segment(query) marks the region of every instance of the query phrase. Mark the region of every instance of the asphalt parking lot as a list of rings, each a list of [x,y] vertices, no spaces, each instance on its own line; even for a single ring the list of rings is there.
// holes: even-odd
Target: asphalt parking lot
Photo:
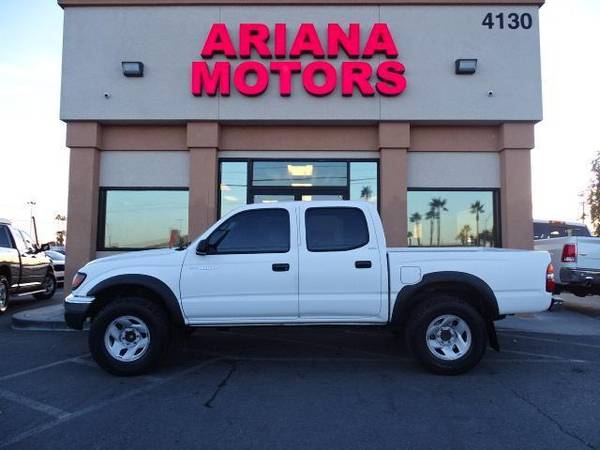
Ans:
[[[116,378],[101,371],[88,356],[85,332],[16,331],[10,327],[10,313],[0,317],[0,448],[212,448],[600,448],[599,406],[600,401],[600,320],[565,311],[557,311],[549,320],[564,321],[587,332],[583,335],[556,334],[563,329],[549,326],[548,334],[504,328],[500,331],[501,354],[489,349],[478,369],[459,377],[432,376],[415,365],[399,340],[384,330],[372,328],[281,328],[202,330],[195,332],[165,366],[148,376],[133,378]],[[25,298],[11,304],[11,313],[41,304]]]

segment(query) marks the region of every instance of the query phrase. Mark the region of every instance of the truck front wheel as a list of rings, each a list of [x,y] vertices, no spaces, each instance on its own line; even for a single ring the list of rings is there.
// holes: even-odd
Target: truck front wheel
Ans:
[[[485,323],[482,317],[473,307],[463,300],[450,295],[434,294],[428,298],[413,311],[409,319],[407,330],[407,342],[411,351],[419,362],[426,368],[434,373],[448,375],[455,375],[466,372],[478,364],[482,357],[487,346],[487,335]]]
[[[9,284],[8,280],[4,275],[0,275],[0,315],[4,313],[7,309],[9,300]]]
[[[46,300],[50,299],[54,296],[56,289],[56,279],[52,273],[47,273],[42,286],[44,291],[33,294],[33,297],[38,300]]]
[[[90,351],[94,359],[104,370],[115,375],[124,376],[139,375],[147,372],[158,364],[169,344],[169,321],[166,313],[161,305],[141,297],[126,297],[111,302],[96,314],[91,325],[89,335],[89,343]]]

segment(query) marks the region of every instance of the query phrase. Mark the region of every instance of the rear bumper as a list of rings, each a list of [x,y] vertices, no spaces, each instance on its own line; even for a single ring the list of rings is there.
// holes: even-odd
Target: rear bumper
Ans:
[[[569,285],[586,286],[600,286],[600,271],[597,270],[581,269],[561,268],[560,273],[560,278],[561,284]]]
[[[66,297],[64,304],[65,313],[64,314],[66,324],[71,328],[81,330],[85,321],[88,316],[88,311],[91,304],[95,297],[79,296],[75,296],[72,294]]]

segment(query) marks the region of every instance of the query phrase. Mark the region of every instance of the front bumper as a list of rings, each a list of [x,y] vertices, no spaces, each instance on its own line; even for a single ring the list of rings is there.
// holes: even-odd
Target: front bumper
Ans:
[[[85,321],[88,316],[88,311],[90,306],[94,299],[94,297],[82,296],[78,296],[71,294],[65,298],[64,305],[65,312],[64,315],[66,324],[71,328],[81,330]]]

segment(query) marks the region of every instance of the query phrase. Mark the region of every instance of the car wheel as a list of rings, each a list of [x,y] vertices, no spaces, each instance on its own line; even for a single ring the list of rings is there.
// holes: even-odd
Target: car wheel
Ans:
[[[110,302],[92,319],[89,335],[89,348],[94,359],[104,370],[115,375],[124,376],[138,375],[148,372],[158,364],[169,344],[169,319],[162,306],[156,303],[140,297],[127,297]]]
[[[43,286],[44,291],[32,295],[34,298],[40,300],[44,300],[51,299],[54,295],[57,285],[55,277],[52,274],[48,273],[44,281]]]
[[[0,315],[2,314],[7,310],[9,301],[9,286],[8,279],[4,276],[0,276]]]
[[[415,309],[409,319],[407,330],[407,342],[411,351],[419,362],[430,371],[438,374],[453,375],[464,373],[477,365],[483,356],[487,346],[487,335],[485,322],[479,313],[469,304],[459,298],[449,295],[438,294],[430,297]]]

